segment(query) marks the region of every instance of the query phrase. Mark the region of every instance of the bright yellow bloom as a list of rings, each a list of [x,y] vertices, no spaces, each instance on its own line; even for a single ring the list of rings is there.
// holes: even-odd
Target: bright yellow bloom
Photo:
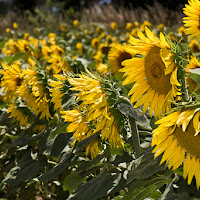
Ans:
[[[66,79],[64,76],[58,75],[54,75],[54,77],[55,77],[60,81],[55,81],[51,80],[49,85],[51,86],[50,93],[51,91],[50,96],[52,97],[51,102],[55,103],[54,104],[54,110],[56,110],[60,108],[61,108],[62,104],[62,99],[65,94],[65,91],[63,91],[64,87],[63,81],[67,80]]]
[[[114,44],[110,50],[108,54],[108,63],[110,66],[110,70],[114,73],[118,72],[118,70],[122,68],[122,67],[121,63],[125,60],[130,59],[133,57],[133,53],[132,55],[125,50],[124,46],[123,46],[120,44]]]
[[[158,32],[159,31],[162,31],[164,27],[164,24],[159,24],[157,27]]]
[[[8,99],[12,97],[15,93],[17,89],[22,83],[24,80],[24,75],[20,66],[16,63],[10,64],[12,65],[7,65],[6,63],[2,63],[3,70],[2,68],[1,73],[3,75],[1,79],[1,87],[3,88],[3,92],[5,92],[5,95]]]
[[[96,66],[96,70],[98,71],[100,75],[106,74],[108,71],[108,66],[107,65],[102,63],[98,63]]]
[[[113,22],[110,24],[111,28],[111,29],[116,30],[117,28],[117,24],[114,22]]]
[[[77,28],[79,27],[79,21],[78,20],[74,20],[73,22],[73,26]]]
[[[199,44],[198,40],[194,39],[192,39],[189,44],[189,46],[192,50],[194,52],[199,52],[200,50],[200,42]]]
[[[185,29],[182,25],[178,30],[178,33],[182,35],[184,34]]]
[[[7,112],[10,113],[10,118],[12,118],[12,117],[18,122],[20,126],[25,126],[26,128],[29,124],[30,125],[28,118],[28,116],[23,113],[22,110],[24,108],[20,108],[18,107],[14,104],[10,104]]]
[[[186,17],[183,18],[183,23],[185,23],[184,26],[186,27],[185,32],[186,35],[190,35],[189,38],[191,39],[195,37],[199,37],[200,35],[200,28],[199,30],[200,24],[199,18],[200,12],[200,1],[198,0],[190,0],[188,1],[189,5],[186,4],[184,9],[183,10],[185,11],[183,11],[186,16]]]
[[[147,27],[145,30],[147,37],[140,31],[138,34],[139,40],[131,36],[129,42],[131,46],[127,46],[127,51],[136,54],[141,55],[141,57],[136,57],[123,61],[122,65],[126,66],[118,71],[126,73],[123,75],[128,77],[123,81],[123,85],[134,83],[134,85],[129,92],[128,96],[132,95],[131,98],[131,103],[136,102],[135,107],[143,105],[143,112],[144,114],[149,106],[150,108],[149,112],[152,117],[153,110],[156,118],[164,113],[168,112],[171,108],[171,103],[177,95],[180,95],[179,89],[176,87],[180,85],[177,79],[177,67],[173,60],[173,55],[170,51],[170,47],[162,33],[160,33],[160,41]]]
[[[99,39],[97,38],[93,38],[91,42],[92,49],[93,47],[96,51],[98,49],[99,43]]]
[[[78,142],[92,135],[93,133],[93,132],[89,125],[89,122],[86,121],[85,117],[80,111],[76,110],[70,110],[66,111],[61,111],[62,116],[67,122],[71,122],[69,126],[67,128],[67,132],[72,132],[74,133],[73,136],[75,139],[75,140],[72,145],[74,145],[78,140]],[[93,140],[86,148],[86,157],[90,151],[91,155],[91,157],[92,159],[96,157],[100,151],[98,147],[98,140]]]
[[[20,52],[19,51],[19,50],[17,42],[16,42],[12,39],[10,38],[5,44],[3,48],[2,47],[2,52],[6,55],[12,55]]]
[[[66,72],[68,71],[72,71],[67,61],[68,60],[63,60],[62,57],[61,57],[57,55],[52,55],[50,59],[46,60],[49,62],[47,63],[51,63],[50,67],[52,68],[54,74],[57,74],[64,71]]]
[[[18,29],[18,27],[17,22],[16,24],[14,21],[13,26],[14,29]]]
[[[83,52],[83,44],[79,42],[76,44],[76,47],[79,52]]]
[[[126,26],[126,30],[132,30],[133,28],[133,24],[129,22],[127,22]]]
[[[164,152],[161,162],[162,163],[166,161],[170,170],[171,167],[173,170],[177,169],[184,161],[183,168],[183,175],[185,179],[188,177],[188,184],[190,184],[194,175],[196,181],[197,189],[200,185],[200,162],[199,158],[200,146],[200,134],[199,136],[200,128],[200,113],[199,108],[195,109],[188,109],[172,113],[156,122],[156,124],[161,124],[153,132],[152,146],[155,146],[153,153],[155,153],[155,158],[159,155]]]
[[[112,114],[110,110],[109,104],[107,102],[107,96],[106,94],[101,87],[101,82],[94,77],[90,77],[85,75],[79,75],[80,78],[68,78],[70,85],[75,86],[70,90],[79,91],[77,100],[78,101],[82,102],[80,105],[79,109],[84,111],[87,110],[86,113],[86,118],[85,116],[86,121],[91,122],[96,125],[96,127],[93,132],[94,133],[101,131],[102,140],[108,139],[109,142],[112,148],[113,147],[118,148],[123,146],[123,141],[117,129],[117,125]]]
[[[191,69],[200,68],[200,63],[197,59],[196,57],[192,57],[190,61],[186,66],[186,70],[189,75],[190,73],[189,69]],[[197,86],[197,83],[191,78],[187,76],[186,77],[186,82],[188,87],[188,91],[191,93],[194,91]],[[198,91],[199,93],[199,90]]]

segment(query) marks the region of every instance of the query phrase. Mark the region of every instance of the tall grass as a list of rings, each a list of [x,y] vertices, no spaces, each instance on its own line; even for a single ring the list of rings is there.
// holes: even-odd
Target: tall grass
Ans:
[[[89,8],[85,8],[78,12],[73,11],[73,12],[64,11],[57,13],[53,13],[49,11],[39,11],[38,9],[34,16],[30,12],[18,13],[11,12],[8,14],[0,18],[1,21],[0,26],[0,34],[5,36],[5,29],[8,27],[12,27],[12,23],[16,22],[22,30],[29,32],[35,27],[43,27],[51,31],[56,32],[59,28],[59,23],[71,23],[73,19],[79,19],[83,23],[87,24],[93,22],[100,23],[108,27],[111,22],[115,22],[123,28],[127,22],[132,22],[137,21],[141,23],[146,20],[147,20],[153,24],[156,25],[163,23],[167,26],[182,26],[182,20],[183,14],[181,5],[174,11],[167,8],[156,2],[153,6],[147,6],[146,5],[147,9],[130,7],[130,9],[123,7],[117,7],[112,4],[107,4],[101,5],[95,4]]]

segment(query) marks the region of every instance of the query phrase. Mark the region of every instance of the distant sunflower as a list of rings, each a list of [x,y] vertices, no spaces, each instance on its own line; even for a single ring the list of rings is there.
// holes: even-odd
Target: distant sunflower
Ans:
[[[189,70],[190,69],[200,68],[200,63],[197,59],[196,57],[192,57],[192,58],[188,64],[186,66],[186,70],[188,74],[191,74]],[[197,85],[197,84],[191,77],[187,76],[186,79],[186,83],[188,87],[188,91],[191,93],[196,89]]]
[[[126,66],[118,71],[126,73],[123,75],[128,77],[123,81],[123,85],[134,83],[133,88],[129,91],[128,96],[132,95],[131,98],[131,103],[136,102],[135,107],[139,106],[144,105],[143,109],[143,113],[146,112],[147,108],[150,107],[149,114],[150,112],[151,117],[154,110],[155,117],[159,117],[163,113],[168,112],[171,108],[171,101],[173,101],[176,96],[181,94],[179,89],[176,87],[180,85],[177,79],[177,67],[173,60],[173,55],[170,51],[170,47],[162,33],[160,33],[160,41],[148,28],[144,28],[147,36],[146,38],[140,30],[138,33],[139,40],[131,36],[129,41],[132,46],[126,48],[124,49],[137,55],[141,55],[141,57],[136,57],[123,61],[122,65]]]
[[[122,64],[121,64],[124,60],[129,59],[131,59],[133,57],[133,53],[132,56],[129,52],[128,53],[125,49],[123,45],[119,44],[114,44],[110,50],[108,54],[108,64],[110,65],[110,69],[113,73],[118,72],[118,70],[122,68]]]
[[[194,109],[187,109],[183,111],[179,111],[172,113],[165,117],[157,121],[156,124],[161,124],[153,132],[152,146],[155,146],[153,153],[155,153],[155,158],[159,155],[164,152],[162,159],[160,164],[166,161],[169,163],[168,167],[174,170],[177,169],[184,161],[183,168],[183,175],[185,179],[188,177],[188,184],[190,184],[194,175],[195,175],[197,188],[199,188],[200,184],[200,162],[199,158],[200,158],[199,154],[200,150],[200,134],[199,136],[200,128],[200,108]]]
[[[187,15],[187,16],[183,18],[184,26],[186,27],[185,32],[186,35],[190,35],[190,39],[194,38],[195,37],[199,37],[200,35],[200,19],[199,21],[200,13],[200,1],[198,0],[190,0],[188,1],[189,5],[186,4],[184,9],[183,10],[184,14]]]

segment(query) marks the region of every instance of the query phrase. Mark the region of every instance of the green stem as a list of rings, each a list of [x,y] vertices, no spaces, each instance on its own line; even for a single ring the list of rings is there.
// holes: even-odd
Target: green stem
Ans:
[[[135,119],[130,116],[128,116],[129,121],[128,125],[129,123],[129,127],[131,132],[133,143],[134,148],[136,156],[137,158],[141,153],[140,141],[139,137],[138,130]]]
[[[189,99],[188,92],[186,84],[185,73],[184,69],[181,67],[178,69],[181,70],[179,74],[180,74],[181,89],[182,93],[182,97],[184,101],[188,101]]]

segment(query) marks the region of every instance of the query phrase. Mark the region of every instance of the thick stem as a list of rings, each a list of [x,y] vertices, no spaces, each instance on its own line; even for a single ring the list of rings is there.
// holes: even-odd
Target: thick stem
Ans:
[[[179,71],[180,69],[179,76],[180,74],[179,79],[181,83],[181,85],[182,97],[184,101],[188,101],[189,99],[187,87],[186,82],[185,76],[185,72],[183,68],[181,67],[180,66]]]

